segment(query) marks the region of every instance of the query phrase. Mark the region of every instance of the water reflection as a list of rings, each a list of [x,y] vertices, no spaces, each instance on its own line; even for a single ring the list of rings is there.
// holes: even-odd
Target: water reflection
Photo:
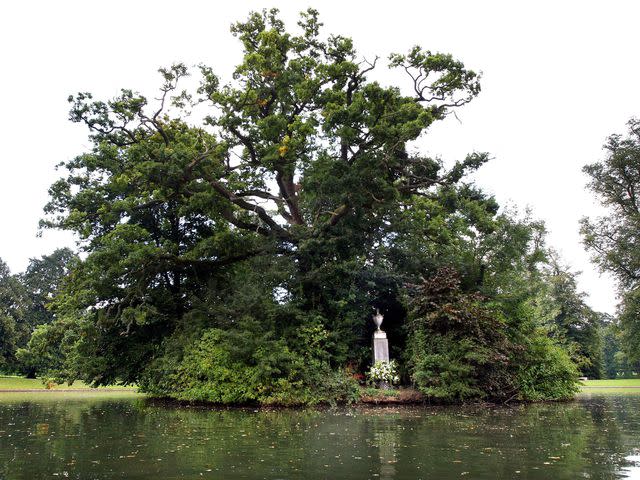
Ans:
[[[155,478],[162,479],[185,478],[305,478],[413,479],[480,478],[572,479],[577,478],[640,478],[640,396],[589,396],[570,403],[530,405],[507,408],[472,407],[456,408],[407,408],[288,411],[214,410],[160,406],[129,396],[109,398],[43,395],[35,398],[6,395],[0,396],[0,480],[52,478]]]
[[[383,414],[379,418],[368,419],[370,423],[374,423],[374,425],[370,425],[368,429],[372,434],[373,440],[373,444],[377,449],[377,457],[379,460],[379,468],[378,475],[381,480],[391,480],[395,478],[396,474],[395,464],[397,463],[397,449],[400,435],[398,431],[397,422],[392,419],[389,421],[376,422],[376,420],[385,419]]]

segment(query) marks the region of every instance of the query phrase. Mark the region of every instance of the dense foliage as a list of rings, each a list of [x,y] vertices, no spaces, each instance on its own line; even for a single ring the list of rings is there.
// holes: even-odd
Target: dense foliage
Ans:
[[[13,276],[4,262],[0,258],[0,371],[9,372],[20,372],[32,377],[38,372],[38,365],[50,365],[50,362],[28,358],[25,348],[30,340],[33,331],[54,321],[56,315],[48,308],[54,297],[61,288],[70,268],[76,257],[70,249],[62,248],[40,258],[32,258],[25,272]]]
[[[67,174],[52,186],[43,226],[75,231],[85,258],[75,266],[54,302],[55,321],[37,328],[21,356],[35,365],[41,359],[60,380],[80,379],[97,384],[133,381],[152,394],[185,400],[227,403],[307,404],[353,400],[358,393],[351,373],[369,369],[374,308],[383,311],[393,359],[398,359],[401,376],[435,399],[450,401],[566,398],[574,393],[579,365],[598,369],[601,362],[583,337],[588,315],[572,282],[553,284],[543,224],[500,209],[495,200],[468,181],[468,175],[488,160],[487,154],[474,153],[446,169],[442,161],[415,153],[413,143],[433,125],[480,93],[478,76],[453,57],[415,47],[406,54],[391,54],[387,65],[406,78],[389,87],[372,80],[380,59],[361,60],[348,37],[321,35],[317,12],[310,10],[301,15],[298,34],[288,33],[275,11],[256,13],[231,28],[245,49],[231,82],[223,86],[211,67],[200,66],[201,85],[195,93],[179,90],[188,69],[181,64],[160,71],[164,81],[157,104],[128,89],[111,101],[95,101],[87,92],[71,97],[71,121],[87,124],[93,148],[62,165]],[[188,123],[201,116],[203,123]]]
[[[415,298],[408,325],[410,329],[407,356],[413,379],[422,391],[429,396],[448,400],[489,397],[494,398],[504,397],[518,391],[513,383],[514,375],[509,369],[517,348],[509,339],[506,324],[497,312],[490,309],[478,294],[461,292],[459,275],[449,269],[441,269],[433,276],[416,287]]]
[[[604,159],[584,167],[584,171],[590,178],[589,188],[595,194],[596,198],[607,210],[607,215],[596,219],[583,218],[581,229],[585,246],[591,251],[593,260],[602,270],[612,273],[618,281],[622,299],[620,320],[623,354],[631,364],[635,364],[636,372],[640,370],[640,318],[639,314],[640,280],[640,201],[638,197],[640,190],[640,120],[633,119],[628,122],[628,133],[626,137],[616,134],[609,137],[604,147],[606,154]]]
[[[603,375],[604,362],[603,355],[603,331],[606,321],[606,315],[593,310],[585,302],[585,294],[579,291],[577,286],[576,275],[565,266],[561,264],[556,255],[552,253],[549,257],[546,266],[543,270],[543,284],[537,302],[539,306],[539,313],[549,327],[552,336],[569,351],[582,375],[592,379],[600,379]]]
[[[406,358],[413,380],[420,390],[431,398],[447,401],[463,401],[469,399],[537,400],[570,398],[576,390],[577,368],[561,345],[550,337],[548,328],[536,321],[527,305],[528,299],[521,297],[516,306],[488,300],[477,293],[462,292],[459,274],[449,268],[443,268],[414,287],[412,306],[408,321],[409,337]]]

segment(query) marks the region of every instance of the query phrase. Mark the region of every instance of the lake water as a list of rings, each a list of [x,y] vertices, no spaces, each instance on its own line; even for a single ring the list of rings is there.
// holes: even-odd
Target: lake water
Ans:
[[[292,411],[215,410],[154,405],[133,394],[4,394],[0,394],[0,479],[157,479],[376,479],[476,479],[519,478],[525,479],[640,478],[640,395],[584,395],[570,403],[524,405],[506,408],[480,407],[358,408]]]

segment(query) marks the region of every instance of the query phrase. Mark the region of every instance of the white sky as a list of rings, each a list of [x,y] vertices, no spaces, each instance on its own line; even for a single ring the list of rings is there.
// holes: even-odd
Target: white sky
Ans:
[[[480,185],[497,196],[501,204],[511,203],[523,210],[530,206],[535,217],[545,220],[550,231],[549,241],[574,269],[583,271],[579,286],[589,294],[589,304],[599,310],[613,312],[615,304],[614,283],[591,267],[578,235],[578,218],[599,212],[587,191],[581,166],[602,158],[601,146],[610,133],[623,132],[628,118],[640,115],[640,64],[638,60],[640,1],[589,1],[393,1],[237,2],[193,1],[22,1],[1,2],[0,9],[0,139],[0,255],[15,272],[25,269],[29,258],[43,255],[62,245],[74,245],[70,235],[50,231],[36,239],[37,223],[47,199],[47,188],[58,176],[53,167],[88,148],[85,129],[67,121],[67,95],[87,90],[102,98],[114,96],[121,87],[133,88],[152,97],[159,82],[156,68],[180,61],[191,65],[203,62],[224,75],[238,62],[240,49],[237,40],[229,34],[229,23],[246,18],[248,11],[276,5],[293,28],[297,12],[311,6],[319,10],[327,32],[351,36],[360,52],[367,57],[405,51],[414,44],[452,54],[471,68],[483,71],[482,94],[458,113],[459,121],[452,117],[435,127],[422,144],[427,152],[453,161],[474,150],[490,152],[495,159],[476,176]]]

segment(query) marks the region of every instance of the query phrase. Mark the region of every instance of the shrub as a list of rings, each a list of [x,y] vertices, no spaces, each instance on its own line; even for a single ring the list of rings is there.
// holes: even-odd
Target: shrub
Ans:
[[[416,288],[409,321],[408,356],[407,360],[413,381],[421,392],[429,397],[444,401],[463,401],[473,399],[496,399],[505,397],[514,390],[514,379],[510,371],[510,358],[515,348],[506,335],[506,326],[498,313],[483,305],[481,296],[461,292],[459,276],[451,269],[441,269],[431,278],[425,281]]]
[[[579,389],[577,382],[579,375],[578,369],[566,351],[547,337],[544,330],[539,330],[530,337],[530,342],[519,361],[519,367],[517,375],[519,390],[518,399],[531,401],[544,400],[555,400],[570,399]]]
[[[320,329],[314,328],[315,335],[303,330],[298,335],[307,339],[307,343],[298,344],[296,350],[290,347],[286,338],[275,338],[269,333],[260,333],[255,329],[244,329],[229,331],[214,328],[205,330],[199,338],[194,341],[175,339],[165,345],[165,353],[154,362],[142,382],[142,390],[157,396],[165,396],[188,401],[203,401],[224,404],[258,403],[272,405],[310,405],[325,402],[351,402],[357,399],[358,391],[356,382],[343,371],[331,369],[321,345],[325,332]]]
[[[459,277],[452,269],[441,269],[437,274],[416,288],[409,326],[408,362],[414,382],[421,392],[431,398],[449,402],[483,399],[505,401],[513,399],[527,401],[569,399],[577,392],[578,369],[566,350],[548,335],[548,331],[541,327],[525,301],[516,301],[512,304],[495,302],[491,304],[479,295],[461,292]]]

